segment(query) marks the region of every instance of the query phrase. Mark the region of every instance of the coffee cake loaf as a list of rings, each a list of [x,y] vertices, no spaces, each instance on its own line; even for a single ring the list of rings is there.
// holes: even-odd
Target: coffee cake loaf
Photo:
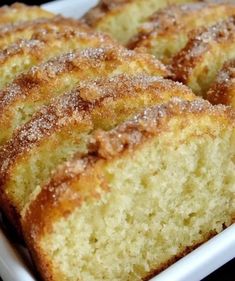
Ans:
[[[172,5],[153,14],[144,24],[140,26],[138,34],[131,39],[128,45],[131,49],[136,48],[144,48],[146,52],[153,54],[156,57],[166,63],[170,63],[172,57],[185,47],[190,37],[193,30],[202,27],[208,27],[229,17],[230,16],[235,15],[235,4],[223,3],[189,3],[191,4],[177,5]]]
[[[42,275],[47,280],[95,280],[145,280],[199,244],[204,242],[234,221],[235,215],[235,179],[234,175],[235,137],[235,112],[223,106],[214,107],[202,100],[188,102],[177,99],[166,104],[148,109],[133,119],[108,132],[96,131],[90,145],[90,151],[83,156],[76,156],[60,168],[32,202],[23,217],[22,222],[25,236]]]
[[[112,1],[108,0],[101,0],[97,6],[91,10],[84,16],[83,20],[89,25],[97,30],[107,33],[120,42],[124,44],[128,42],[131,37],[135,35],[138,31],[138,27],[155,11],[170,4],[179,4],[197,1],[195,0],[116,0]]]

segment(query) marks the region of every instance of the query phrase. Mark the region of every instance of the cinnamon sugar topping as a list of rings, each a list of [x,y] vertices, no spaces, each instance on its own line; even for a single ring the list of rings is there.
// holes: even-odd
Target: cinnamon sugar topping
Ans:
[[[216,115],[218,116],[224,114],[228,116],[231,122],[235,125],[235,112],[228,108],[222,105],[214,107],[208,102],[202,99],[198,99],[191,102],[177,98],[173,98],[169,103],[147,109],[133,119],[124,123],[113,130],[109,132],[99,131],[96,134],[91,144],[91,151],[100,157],[109,159],[119,154],[126,149],[132,149],[139,144],[145,139],[157,134],[161,132],[166,120],[174,116],[189,114],[201,114],[205,113],[209,115]]]
[[[231,16],[226,20],[218,23],[208,28],[202,28],[194,33],[192,35],[190,40],[184,49],[177,54],[173,59],[172,65],[172,69],[177,79],[183,82],[186,82],[193,69],[197,64],[202,56],[207,52],[213,48],[216,44],[229,44],[235,41],[235,16]]]
[[[234,98],[235,88],[235,59],[232,60],[227,62],[226,62],[220,72],[219,72],[215,81],[211,87],[207,94],[207,99],[213,104],[224,104],[231,105]]]

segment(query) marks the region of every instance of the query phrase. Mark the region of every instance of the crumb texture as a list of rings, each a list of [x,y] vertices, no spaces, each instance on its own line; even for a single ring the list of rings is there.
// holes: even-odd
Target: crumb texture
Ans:
[[[68,216],[61,216],[52,223],[52,229],[44,234],[38,242],[42,250],[46,251],[49,259],[53,259],[68,280],[104,280],[139,280],[155,269],[159,268],[173,256],[183,252],[187,246],[192,247],[206,240],[232,223],[232,215],[235,211],[234,196],[235,177],[233,172],[234,168],[234,150],[231,145],[234,141],[234,131],[215,126],[211,127],[212,118],[196,118],[191,118],[190,125],[182,127],[182,120],[171,118],[168,124],[168,131],[150,138],[137,148],[134,144],[131,149],[117,158],[110,157],[108,161],[100,160],[91,167],[85,168],[79,178],[63,184],[77,193],[82,203],[78,207],[74,207]],[[125,129],[125,139],[130,133],[130,129]],[[195,123],[199,127],[195,133]],[[65,200],[69,200],[73,198],[68,196]]]

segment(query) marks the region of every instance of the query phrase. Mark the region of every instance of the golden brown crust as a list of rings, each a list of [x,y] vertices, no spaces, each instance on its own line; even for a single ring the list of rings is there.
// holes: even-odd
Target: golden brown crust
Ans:
[[[22,21],[32,20],[38,18],[50,18],[54,16],[53,14],[45,10],[44,10],[37,6],[28,6],[21,3],[15,3],[10,6],[4,6],[0,8],[0,25],[6,24],[19,22]]]
[[[234,107],[235,107],[235,59],[225,63],[223,67],[220,72],[219,72],[215,81],[208,92],[207,93],[206,98],[213,104],[221,104],[230,105]]]
[[[223,115],[228,118],[228,122],[235,125],[235,113],[234,111],[223,106],[212,107],[209,103],[201,99],[192,102],[179,100],[176,97],[171,103],[157,107],[148,109],[133,120],[122,124],[116,129],[107,133],[103,131],[97,132],[94,143],[92,146],[93,154],[97,154],[99,158],[110,159],[117,156],[127,149],[131,150],[146,139],[159,133],[164,127],[161,123],[175,115],[192,114],[197,115],[207,114],[211,116],[218,116],[219,119]]]
[[[213,26],[206,29],[204,28],[201,29],[194,34],[193,34],[191,38],[184,49],[177,54],[173,59],[172,64],[172,70],[174,74],[176,80],[180,81],[184,83],[188,84],[190,78],[192,74],[195,67],[204,59],[205,55],[211,51],[215,45],[222,46],[230,45],[234,44],[235,40],[235,17],[231,17],[227,20],[219,23]],[[221,48],[221,52],[223,51]]]
[[[135,53],[121,48],[111,47],[106,48],[92,49],[92,48],[84,50],[84,51],[66,54],[51,60],[41,65],[32,68],[29,72],[22,75],[15,80],[12,85],[3,90],[0,95],[0,112],[2,113],[6,107],[15,102],[16,98],[20,97],[25,98],[25,96],[29,96],[34,94],[38,87],[46,86],[50,82],[58,75],[61,73],[73,71],[75,69],[79,70],[83,67],[88,69],[92,68],[96,69],[102,61],[110,61],[114,64],[113,69],[120,63],[124,62],[124,61],[136,58]],[[149,59],[148,64],[153,66],[153,71],[155,66],[157,71],[162,72],[162,76],[168,76],[169,73],[165,67],[158,61],[146,56],[143,54],[138,54],[139,58],[143,58],[143,67],[148,57]],[[13,52],[8,51],[11,54],[16,51],[21,50],[13,48]],[[6,56],[2,55],[2,59],[0,58],[2,61],[6,59]],[[29,41],[25,41],[26,48]],[[32,41],[33,44],[36,41]],[[35,89],[32,87],[36,86]]]
[[[36,40],[19,40],[19,41],[11,45],[7,48],[3,50],[0,50],[0,65],[2,65],[12,58],[14,56],[18,55],[22,55],[26,53],[30,53],[35,54],[35,57],[37,57],[37,54],[44,44],[42,41]]]
[[[87,101],[85,101],[80,97],[80,93],[79,88],[72,93],[64,96],[57,102],[51,105],[44,108],[40,111],[27,123],[17,131],[15,133],[10,141],[4,145],[0,151],[0,168],[1,188],[2,188],[11,168],[20,156],[26,154],[33,147],[39,145],[45,138],[50,136],[54,131],[59,130],[63,127],[68,123],[72,123],[72,120],[79,122],[84,122],[89,121],[88,113],[93,105]],[[8,159],[4,159],[6,155]]]
[[[32,35],[36,32],[48,32],[46,33],[54,32],[58,32],[62,29],[63,30],[68,27],[78,28],[79,31],[83,30],[89,32],[90,30],[87,26],[80,22],[80,21],[68,18],[65,18],[61,16],[57,16],[47,19],[37,19],[32,21],[28,21],[16,24],[11,24],[0,26],[0,48],[3,48],[15,42],[20,39],[31,39]]]
[[[152,75],[168,76],[169,73],[165,66],[151,56],[127,50],[118,46],[113,46],[106,40],[102,40],[103,36],[93,37],[92,44],[111,45],[108,47],[95,49],[91,48],[80,52],[70,53],[54,59],[37,67],[33,67],[29,72],[22,75],[15,79],[13,83],[0,92],[0,126],[1,130],[5,131],[5,136],[1,138],[1,143],[5,142],[10,135],[6,132],[12,130],[16,127],[9,126],[12,122],[17,114],[18,110],[13,108],[24,103],[44,103],[52,98],[55,94],[52,90],[59,87],[59,85],[65,75],[79,81],[83,79],[88,79],[102,75],[106,76],[116,71],[120,71],[130,73],[146,73]],[[83,36],[80,32],[78,36],[81,41],[91,40],[90,36]],[[74,31],[71,35],[75,41]]]
[[[227,126],[235,127],[235,114],[233,110],[222,105],[213,107],[210,103],[200,99],[190,102],[175,98],[169,103],[147,109],[132,120],[126,122],[114,129],[108,132],[100,131],[96,133],[92,142],[90,151],[86,156],[82,157],[78,156],[59,168],[52,179],[42,190],[38,196],[29,207],[23,220],[23,226],[26,236],[29,240],[31,239],[35,242],[37,238],[44,234],[44,231],[49,232],[53,223],[61,216],[63,217],[69,214],[75,207],[80,206],[86,197],[96,197],[98,193],[93,189],[96,181],[101,179],[96,178],[105,163],[120,156],[124,152],[132,151],[152,137],[160,134],[167,130],[167,124],[172,117],[179,117],[185,125],[185,120],[189,120],[194,116],[200,117],[209,116],[218,122]],[[78,180],[81,184],[75,184]],[[86,184],[92,181],[92,185]]]
[[[160,74],[158,75],[165,77],[170,75],[170,73],[164,65],[150,56],[143,54],[130,51],[119,47],[112,46],[110,47],[94,49],[90,48],[80,52],[66,54],[51,60],[39,66],[36,66],[27,73],[20,76],[7,88],[0,92],[0,114],[2,115],[4,109],[15,101],[17,97],[23,97],[35,94],[36,88],[44,86],[45,82],[48,83],[48,87],[50,87],[51,80],[61,73],[72,71],[76,69],[79,70],[83,68],[89,69],[90,68],[96,69],[104,61],[110,62],[110,69],[114,69],[119,65],[127,61],[131,62],[136,59],[143,65],[143,73],[145,68],[145,64],[152,69],[154,75]],[[31,89],[36,86],[33,90]]]

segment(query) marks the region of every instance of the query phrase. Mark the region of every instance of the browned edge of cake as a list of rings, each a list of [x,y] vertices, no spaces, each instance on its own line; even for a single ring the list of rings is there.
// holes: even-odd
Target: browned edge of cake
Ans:
[[[213,104],[221,104],[230,105],[234,107],[235,109],[235,59],[232,60],[227,62],[226,62],[221,70],[218,74],[216,79],[209,90],[206,95],[206,99],[207,99]]]
[[[235,39],[235,16],[231,16],[226,20],[218,23],[208,28],[201,28],[193,32],[190,39],[185,48],[180,51],[172,60],[171,69],[173,73],[174,80],[176,80],[188,84],[194,70],[203,60],[206,54],[208,54],[215,44],[221,45],[221,47],[223,43],[225,46],[233,43]],[[206,68],[201,70],[206,72]]]

